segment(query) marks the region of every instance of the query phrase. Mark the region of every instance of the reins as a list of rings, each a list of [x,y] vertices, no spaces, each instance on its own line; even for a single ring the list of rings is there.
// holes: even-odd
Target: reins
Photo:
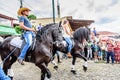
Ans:
[[[10,54],[3,60],[4,61],[0,63],[0,66],[4,64],[7,59],[12,55],[13,52],[14,54],[14,52],[17,48],[16,46],[12,51],[11,53],[10,51]]]

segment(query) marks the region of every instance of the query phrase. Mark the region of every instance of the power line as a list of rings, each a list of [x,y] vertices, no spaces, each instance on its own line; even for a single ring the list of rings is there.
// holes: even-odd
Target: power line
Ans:
[[[35,11],[38,15],[39,13],[39,16],[43,17],[44,16],[40,15],[42,13],[40,13],[31,6],[31,5],[24,1],[25,4],[29,6],[32,10],[33,14]]]
[[[1,8],[2,9],[7,12],[13,15],[14,15],[14,13],[10,11],[7,9],[5,9],[9,6],[7,5],[2,3],[3,6],[0,6]],[[13,7],[8,7],[11,8]]]
[[[14,15],[14,13],[12,13],[6,9],[0,6],[0,8],[6,12],[12,14],[10,15]]]

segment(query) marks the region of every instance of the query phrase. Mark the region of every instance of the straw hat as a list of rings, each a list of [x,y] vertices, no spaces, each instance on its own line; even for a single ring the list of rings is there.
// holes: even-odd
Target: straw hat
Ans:
[[[24,7],[20,8],[18,11],[18,15],[23,15],[21,13],[24,11],[32,11],[28,8]]]

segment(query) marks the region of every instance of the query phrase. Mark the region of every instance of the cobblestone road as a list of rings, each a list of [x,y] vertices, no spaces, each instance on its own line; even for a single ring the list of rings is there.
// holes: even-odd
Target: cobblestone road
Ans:
[[[52,66],[50,62],[49,67],[49,68],[52,74],[52,78],[49,80],[120,80],[120,64],[116,64],[112,65],[113,64],[97,63],[92,62],[94,61],[89,61],[88,64],[88,71],[86,72],[85,73],[82,69],[82,65],[84,62],[83,60],[79,59],[77,59],[76,67],[77,73],[78,74],[74,75],[70,72],[71,66],[71,59],[66,59],[68,60],[63,60],[62,63],[59,64],[59,69],[57,71],[53,69],[53,64]],[[14,80],[40,80],[40,70],[33,64],[29,63],[25,63],[25,65],[23,66],[19,64],[18,63],[17,61],[13,66],[12,69],[13,69],[15,74],[14,76]]]

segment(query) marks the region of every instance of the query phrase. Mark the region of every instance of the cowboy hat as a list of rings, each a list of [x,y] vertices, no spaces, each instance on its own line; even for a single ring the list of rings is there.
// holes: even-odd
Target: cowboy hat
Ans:
[[[31,11],[29,8],[23,7],[18,10],[18,15],[22,15],[22,12],[25,11]]]

